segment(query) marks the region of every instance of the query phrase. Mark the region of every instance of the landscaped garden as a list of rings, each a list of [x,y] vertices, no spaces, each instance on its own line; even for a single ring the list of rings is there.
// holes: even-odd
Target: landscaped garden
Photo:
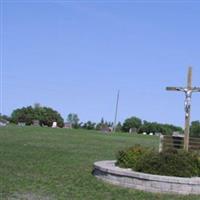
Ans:
[[[138,144],[146,146],[158,148],[158,137],[154,136],[140,135],[131,135],[126,133],[103,134],[97,131],[62,129],[58,128],[57,129],[37,127],[25,127],[9,126],[0,128],[0,199],[21,199],[32,199],[30,200],[43,199],[67,200],[76,199],[84,200],[91,199],[118,199],[129,200],[133,199],[138,200],[153,200],[157,199],[168,200],[199,200],[200,196],[184,196],[157,194],[147,193],[131,189],[126,189],[103,182],[92,175],[93,163],[100,160],[114,160],[119,151],[128,147]]]

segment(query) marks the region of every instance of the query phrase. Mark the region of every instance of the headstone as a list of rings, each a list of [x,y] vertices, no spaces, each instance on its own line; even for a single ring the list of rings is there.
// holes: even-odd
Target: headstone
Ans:
[[[6,126],[9,122],[5,120],[1,119],[3,120],[0,120],[0,127],[2,127]]]
[[[147,133],[145,132],[143,132],[143,135],[147,135]]]
[[[148,134],[151,136],[155,135],[151,132],[151,133]]]
[[[57,128],[57,122],[53,122],[52,127],[53,128]]]
[[[100,131],[104,133],[111,133],[113,129],[112,127],[109,127],[105,126],[107,127],[102,127]]]
[[[162,136],[162,133],[158,132],[157,133],[156,131],[155,136],[160,137],[161,134]]]
[[[8,125],[7,124],[7,123],[0,121],[0,127]]]
[[[40,126],[39,120],[33,120],[33,126]]]
[[[24,127],[25,125],[26,127],[26,123],[24,122],[18,122],[18,126]]]
[[[130,128],[129,131],[129,133],[137,133],[137,128]]]
[[[64,128],[72,129],[70,128],[72,128],[72,124],[68,122],[65,122],[64,124]]]

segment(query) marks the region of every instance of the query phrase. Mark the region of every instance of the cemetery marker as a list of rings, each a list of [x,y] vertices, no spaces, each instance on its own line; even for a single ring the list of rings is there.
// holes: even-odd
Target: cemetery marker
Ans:
[[[192,87],[192,67],[189,67],[188,72],[187,87],[166,87],[166,90],[171,91],[180,91],[185,93],[185,104],[184,102],[185,108],[185,122],[184,139],[184,148],[187,152],[188,151],[189,145],[189,141],[190,123],[190,119],[191,101],[192,93],[195,92],[200,92],[200,87]]]

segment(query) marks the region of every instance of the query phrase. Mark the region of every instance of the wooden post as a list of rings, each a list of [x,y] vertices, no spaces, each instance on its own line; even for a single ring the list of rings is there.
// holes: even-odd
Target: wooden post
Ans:
[[[189,141],[190,125],[190,109],[189,107],[188,113],[189,114],[185,115],[185,123],[184,138],[184,148],[187,152],[189,149]],[[190,66],[188,72],[187,85],[187,87],[190,91],[192,88],[192,69]]]
[[[164,137],[161,133],[159,143],[159,153],[163,151],[163,145],[164,141]]]

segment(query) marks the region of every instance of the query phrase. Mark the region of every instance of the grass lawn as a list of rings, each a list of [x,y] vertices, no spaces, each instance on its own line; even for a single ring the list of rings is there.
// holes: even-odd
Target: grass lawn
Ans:
[[[109,200],[155,200],[159,199],[166,200],[199,200],[200,196],[179,196],[147,193],[131,189],[127,189],[105,183],[92,176],[92,166],[95,161],[110,159],[115,159],[115,155],[118,150],[128,147],[134,144],[139,144],[158,147],[158,138],[151,136],[119,134],[106,135],[95,131],[73,130],[45,128],[33,127],[19,127],[11,126],[0,128],[0,199],[5,199],[13,200],[17,199],[40,200]]]

